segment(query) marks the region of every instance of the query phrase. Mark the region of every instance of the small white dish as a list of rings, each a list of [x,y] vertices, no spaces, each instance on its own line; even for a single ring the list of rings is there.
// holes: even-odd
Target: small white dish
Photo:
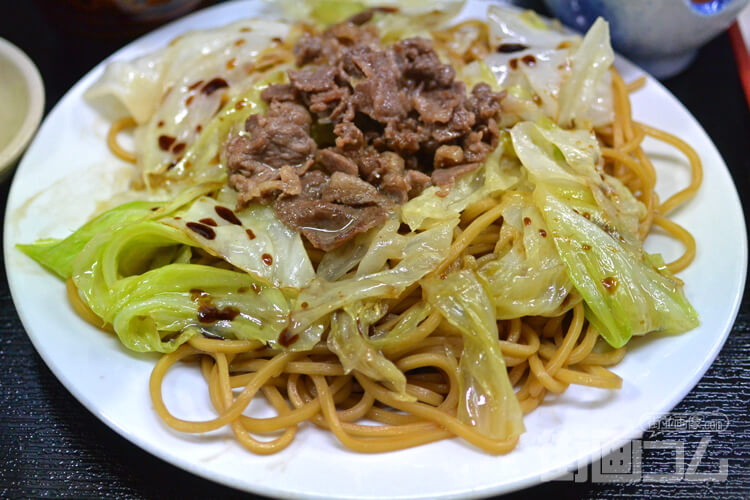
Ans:
[[[37,68],[25,53],[5,39],[0,38],[0,180],[9,173],[37,130],[44,110],[45,97],[42,79]]]

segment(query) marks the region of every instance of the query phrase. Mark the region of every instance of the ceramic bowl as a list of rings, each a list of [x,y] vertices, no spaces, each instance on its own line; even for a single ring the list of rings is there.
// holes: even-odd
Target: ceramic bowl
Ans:
[[[658,78],[665,78],[680,72],[691,63],[699,47],[728,27],[749,0],[543,0],[550,11],[564,23],[583,32],[600,16],[609,21],[613,47]]]
[[[4,39],[0,38],[0,180],[8,175],[35,133],[43,114],[45,97],[42,79],[36,67],[26,54],[17,47]]]

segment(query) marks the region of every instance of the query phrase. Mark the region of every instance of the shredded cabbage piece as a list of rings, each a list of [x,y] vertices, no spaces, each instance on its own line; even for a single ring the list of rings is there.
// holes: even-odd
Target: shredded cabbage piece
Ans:
[[[433,277],[421,281],[428,302],[439,311],[447,321],[462,333],[463,348],[458,369],[460,400],[458,408],[458,419],[475,427],[480,432],[494,439],[508,439],[520,435],[524,430],[522,412],[509,379],[499,342],[497,324],[492,301],[473,271],[465,270],[449,274],[445,279]]]

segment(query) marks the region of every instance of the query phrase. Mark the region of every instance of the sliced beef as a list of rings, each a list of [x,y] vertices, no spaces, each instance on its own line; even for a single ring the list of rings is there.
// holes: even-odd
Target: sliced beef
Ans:
[[[288,73],[291,84],[294,88],[304,93],[313,93],[326,91],[336,87],[334,79],[336,74],[336,68],[329,66],[324,66],[316,69],[307,69],[296,71],[290,70]]]
[[[240,202],[244,204],[256,198],[265,198],[277,191],[292,195],[299,193],[299,180],[295,178],[312,165],[317,146],[310,136],[311,117],[303,106],[289,102],[273,101],[265,115],[251,115],[246,124],[247,134],[232,137],[226,146],[226,152],[230,185],[240,192]]]
[[[431,185],[431,177],[420,171],[411,169],[406,171],[406,180],[410,187],[408,195],[412,198],[421,194],[423,190]]]
[[[413,107],[419,114],[420,119],[424,122],[429,124],[440,123],[448,123],[454,115],[454,111],[464,100],[462,85],[455,84],[455,88],[437,89],[415,93],[413,96]]]
[[[411,38],[400,41],[393,45],[393,51],[399,66],[405,78],[424,83],[426,88],[435,87],[450,87],[455,77],[455,69],[449,65],[441,63],[436,53],[428,40],[421,38]]]
[[[357,176],[346,174],[342,172],[334,172],[321,192],[321,199],[326,202],[331,202],[358,207],[372,205],[379,205],[386,206],[389,204],[387,199],[371,184],[364,181]]]
[[[455,183],[458,177],[475,170],[482,164],[478,163],[469,163],[452,167],[434,170],[431,177],[432,184],[433,184],[442,188],[441,192],[447,195],[449,190]]]
[[[309,112],[302,106],[294,103],[273,101],[265,115],[256,114],[249,117],[245,127],[247,134],[231,138],[227,149],[227,159],[230,173],[237,172],[246,175],[251,175],[268,167],[279,168],[285,165],[299,166],[311,161],[317,148],[315,143],[310,136],[310,128],[311,120]]]
[[[277,216],[288,225],[302,234],[315,247],[324,251],[332,250],[359,234],[383,224],[387,216],[387,211],[381,207],[373,206],[358,208],[315,200],[310,200],[302,198],[286,198],[277,200],[274,204],[274,209]]]
[[[338,152],[333,148],[327,148],[319,151],[318,158],[321,164],[331,173],[340,172],[350,175],[355,176],[359,175],[357,163]]]
[[[478,83],[472,90],[471,96],[469,99],[469,106],[471,111],[476,115],[477,119],[484,122],[493,118],[501,111],[501,103],[504,93],[495,93],[487,83]]]
[[[280,101],[294,101],[298,98],[294,87],[290,84],[273,84],[265,88],[261,93],[261,97],[265,102]]]
[[[388,201],[375,187],[355,176],[337,172],[329,178],[319,171],[309,171],[300,179],[303,188],[300,194],[292,197],[278,198],[273,205],[276,214],[285,223],[303,234],[314,247],[329,252],[358,234],[380,225],[385,221],[390,207]]]
[[[458,165],[464,162],[464,151],[460,146],[452,145],[442,145],[436,150],[434,158],[434,168],[438,169]]]
[[[343,149],[360,149],[365,143],[363,132],[351,121],[347,121],[336,124],[334,128],[334,133],[336,136],[336,147]]]
[[[317,34],[304,33],[293,48],[298,68],[288,71],[289,83],[269,86],[260,95],[269,105],[265,114],[250,116],[245,125],[246,133],[232,138],[225,147],[230,184],[239,191],[240,205],[256,200],[272,203],[279,219],[300,232],[316,247],[328,251],[362,232],[381,224],[395,204],[403,204],[432,184],[441,188],[439,193],[446,194],[460,176],[475,170],[498,145],[500,132],[495,119],[500,112],[503,95],[484,83],[476,84],[469,93],[464,83],[457,80],[454,68],[442,62],[428,40],[420,38],[402,40],[389,47],[381,46],[375,27],[369,24],[372,11],[356,15]],[[310,137],[312,123],[319,145]]]
[[[401,75],[393,57],[389,51],[362,50],[352,56],[352,61],[365,78],[354,86],[353,103],[356,109],[360,112],[379,122],[385,122],[404,118],[409,110],[409,100],[401,81]]]

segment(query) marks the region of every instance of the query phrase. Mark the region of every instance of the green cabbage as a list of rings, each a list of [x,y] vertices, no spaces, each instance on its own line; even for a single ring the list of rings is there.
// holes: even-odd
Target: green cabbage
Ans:
[[[401,214],[402,220],[414,230],[424,229],[451,219],[457,219],[462,211],[471,204],[513,187],[521,180],[522,174],[518,161],[509,155],[503,155],[504,147],[498,147],[488,157],[483,166],[474,171],[460,177],[447,195],[443,196],[440,188],[433,186],[427,188],[418,196],[413,198],[403,205]]]
[[[535,195],[562,259],[567,266],[569,275],[587,305],[586,316],[609,344],[616,348],[623,346],[632,336],[657,331],[668,333],[680,333],[698,326],[697,313],[684,296],[681,285],[666,269],[660,256],[650,256],[641,250],[634,237],[625,237],[609,224],[606,216],[593,201],[593,197],[577,196],[577,199],[565,198],[544,187],[538,187]]]
[[[301,339],[293,345],[293,349],[308,349],[318,341],[319,337],[303,335],[311,326],[322,321],[335,311],[368,299],[396,298],[409,286],[415,283],[437,267],[447,256],[452,240],[453,230],[459,221],[453,220],[440,224],[420,233],[398,235],[398,224],[389,223],[382,228],[377,238],[360,264],[360,271],[354,276],[333,282],[315,280],[298,295],[295,309],[292,314],[290,332],[301,335]],[[392,268],[384,264],[390,258],[394,263]],[[376,242],[390,240],[390,244],[384,245]]]
[[[207,265],[191,264],[187,251],[194,243],[180,231],[156,221],[147,220],[120,226],[93,238],[74,260],[72,277],[82,299],[105,322],[111,324],[124,346],[137,351],[171,352],[199,331],[230,338],[274,340],[288,323],[289,303],[280,289],[267,285],[248,274]]]
[[[498,319],[508,319],[531,315],[545,315],[550,316],[560,314],[562,305],[572,288],[572,283],[568,277],[567,270],[560,258],[552,238],[547,235],[548,229],[546,223],[536,207],[530,193],[515,192],[504,195],[501,203],[504,207],[502,212],[503,222],[500,234],[501,247],[495,250],[496,258],[485,263],[478,269],[478,274],[485,282],[495,308]]]
[[[367,337],[371,323],[364,321],[360,315],[353,315],[344,311],[340,311],[333,314],[327,342],[329,349],[337,355],[346,372],[356,370],[377,381],[383,382],[387,386],[399,394],[402,399],[409,399],[406,394],[406,379],[404,373],[385,357],[381,352]]]
[[[434,277],[423,280],[422,285],[428,302],[442,313],[444,318],[461,332],[463,340],[463,352],[460,360],[458,373],[460,393],[463,397],[458,406],[458,419],[475,427],[480,432],[494,439],[507,439],[520,435],[524,430],[521,410],[508,376],[500,345],[496,320],[492,301],[472,270],[465,270],[450,274],[444,279]]]
[[[188,209],[177,213],[203,215],[205,206],[213,207],[202,194],[217,189],[213,183],[190,188],[168,203],[131,202],[107,211],[83,226],[66,239],[59,241],[44,240],[28,245],[18,245],[21,250],[64,279],[72,278],[83,301],[106,323],[111,324],[124,346],[137,351],[171,352],[195,334],[204,333],[228,338],[255,339],[267,342],[274,341],[289,322],[290,302],[281,290],[249,274],[215,266],[192,263],[193,249],[202,247],[191,236],[163,223],[187,203]],[[281,235],[273,233],[273,227],[259,226],[258,239],[272,241],[278,251],[288,252]],[[301,276],[302,269],[293,265],[295,259],[291,258],[278,269]]]
[[[591,125],[590,113],[599,94],[605,93],[611,96],[611,90],[608,86],[609,82],[605,79],[614,60],[614,53],[610,45],[609,24],[599,17],[590,28],[579,47],[571,58],[572,73],[569,79],[565,81],[560,89],[559,100],[560,110],[557,122],[562,126],[567,126],[587,127]]]
[[[578,127],[603,126],[613,121],[613,103],[611,85],[611,74],[607,71],[613,60],[613,54],[609,42],[607,25],[601,19],[597,21],[583,40],[579,35],[565,30],[556,21],[548,24],[532,12],[520,12],[512,7],[493,5],[488,10],[488,21],[491,47],[500,44],[520,44],[526,48],[511,53],[493,52],[487,56],[486,61],[500,84],[510,92],[503,103],[503,112],[499,121],[500,126],[509,127],[520,121],[530,120],[535,121],[544,116],[568,127],[575,123]],[[533,57],[534,64],[523,63],[526,57]]]
[[[269,284],[279,287],[290,287],[299,289],[307,285],[314,277],[315,273],[299,233],[289,228],[276,217],[272,208],[266,205],[254,204],[240,210],[233,210],[237,203],[237,196],[234,190],[225,189],[221,196],[221,201],[205,196],[198,198],[185,210],[177,212],[173,216],[162,219],[163,223],[180,230],[198,246],[210,254],[219,257]],[[209,239],[190,229],[189,225],[202,220],[212,222],[216,226],[209,226],[214,236]],[[219,215],[228,211],[238,219],[230,222]]]
[[[18,248],[30,257],[63,279],[67,279],[72,275],[73,261],[78,254],[92,238],[103,231],[149,216],[156,209],[164,204],[144,201],[133,201],[119,206],[91,220],[65,239],[45,239],[29,244],[18,244]]]
[[[664,267],[660,256],[650,256],[645,253],[637,236],[638,220],[645,212],[645,208],[622,183],[598,170],[600,154],[596,140],[590,132],[579,130],[566,131],[548,123],[537,124],[523,122],[514,126],[511,132],[514,149],[535,186],[534,201],[544,219],[547,233],[553,240],[561,260],[566,266],[568,276],[586,303],[586,316],[612,347],[621,347],[633,336],[655,331],[674,333],[685,331],[697,326],[697,314],[684,296],[681,285]],[[534,263],[533,268],[541,271],[546,266]]]

